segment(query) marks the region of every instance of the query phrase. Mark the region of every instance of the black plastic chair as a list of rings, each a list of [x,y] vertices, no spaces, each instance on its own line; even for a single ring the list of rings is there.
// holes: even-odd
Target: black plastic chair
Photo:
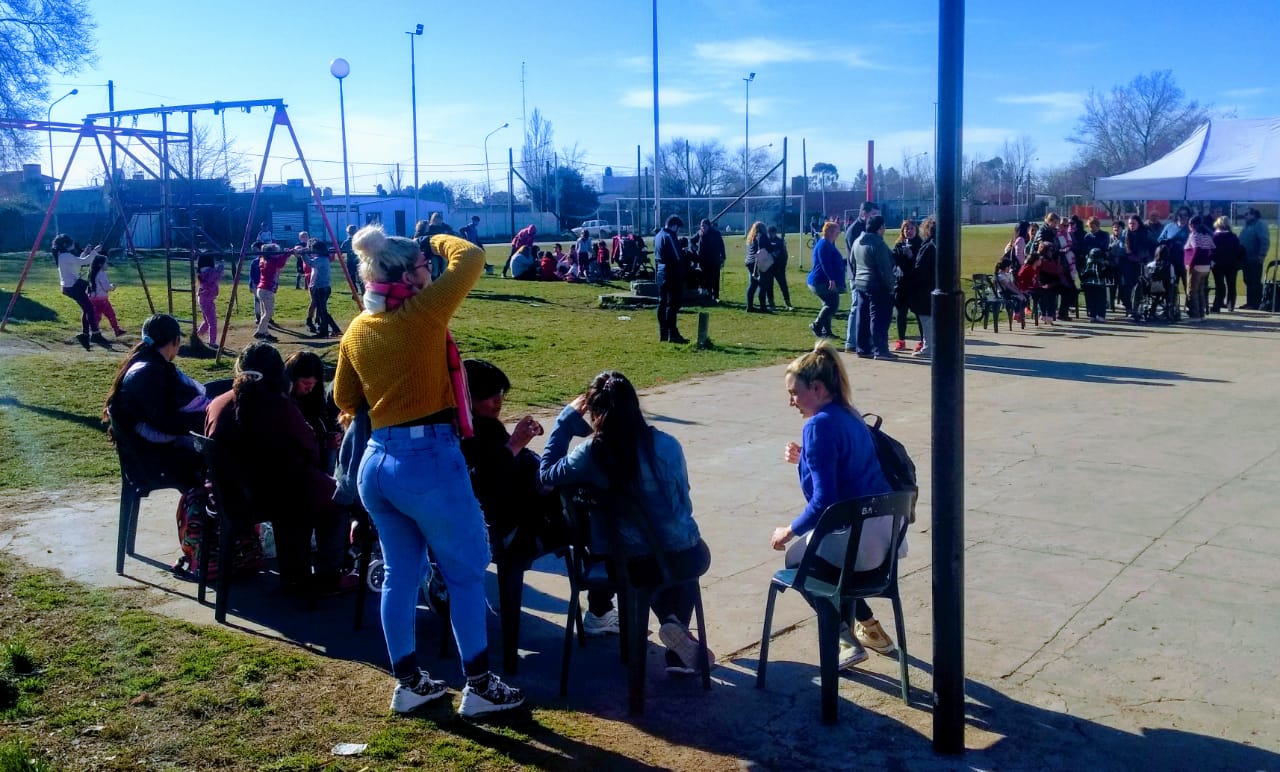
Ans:
[[[1265,278],[1262,290],[1262,296],[1259,306],[1259,310],[1267,310],[1275,314],[1280,308],[1280,260],[1272,260],[1267,263],[1265,271]]]
[[[566,545],[544,550],[532,555],[516,556],[495,552],[494,561],[497,574],[499,594],[503,672],[507,675],[517,675],[519,663],[518,645],[522,613],[522,602],[525,574],[535,561],[547,555],[553,554],[563,558],[570,583],[571,594],[575,581],[575,572],[572,549]]]
[[[251,519],[252,505],[248,490],[228,468],[219,454],[218,443],[212,438],[192,432],[191,436],[205,463],[207,479],[212,488],[213,504],[217,521],[218,543],[217,552],[221,564],[217,580],[214,619],[221,624],[225,624],[229,601],[230,580],[232,569],[230,559],[234,542],[235,527]],[[211,546],[206,542],[202,546],[198,599],[203,605],[206,597],[206,581]]]
[[[619,517],[629,517],[646,540],[647,554],[655,559],[659,573],[659,582],[639,584],[631,577],[627,560],[610,558],[619,595],[622,656],[627,666],[629,715],[643,714],[646,675],[648,622],[653,597],[657,592],[688,582],[694,582],[694,610],[699,634],[699,668],[703,689],[710,690],[711,686],[709,654],[704,610],[698,578],[677,575],[671,568],[668,557],[647,519],[632,501],[619,505],[615,502],[602,511],[612,511],[616,516],[598,524],[605,536],[611,556],[624,556],[623,541],[617,526]],[[588,521],[581,513],[586,500],[574,498],[575,521],[583,524]],[[566,670],[568,653],[571,648],[571,630],[566,626]],[[569,625],[574,622],[572,599]]]
[[[111,419],[110,427],[121,470],[121,490],[119,508],[118,539],[116,558],[116,572],[121,576],[124,572],[125,555],[135,555],[136,535],[142,500],[154,491],[167,489],[182,490],[182,485],[161,470],[150,468],[139,458],[132,435]]]
[[[892,603],[898,640],[901,690],[904,702],[910,704],[905,628],[898,586],[897,559],[911,507],[911,493],[896,492],[876,496],[856,498],[834,503],[820,516],[799,567],[777,571],[771,581],[765,613],[756,683],[757,688],[764,688],[766,675],[772,618],[777,594],[794,588],[813,601],[817,611],[821,682],[821,710],[823,724],[836,723],[838,708],[838,642],[842,602],[870,598],[889,598]],[[864,522],[879,517],[892,517],[892,532],[896,536],[881,566],[867,571],[854,571]],[[817,555],[822,540],[831,533],[846,528],[850,529],[843,565],[838,567],[838,576],[832,581],[813,575],[830,566]]]

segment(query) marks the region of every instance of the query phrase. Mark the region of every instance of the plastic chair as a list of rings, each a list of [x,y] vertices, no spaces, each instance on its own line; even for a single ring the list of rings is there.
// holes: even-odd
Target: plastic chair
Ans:
[[[1261,301],[1259,305],[1259,310],[1268,310],[1272,313],[1276,313],[1280,308],[1280,260],[1272,260],[1267,263],[1265,273],[1265,280],[1263,284]]]
[[[248,491],[226,467],[219,455],[218,443],[212,438],[192,432],[191,436],[198,451],[204,459],[207,479],[212,487],[213,497],[215,503],[219,541],[217,551],[222,564],[217,579],[215,607],[215,621],[224,625],[229,602],[230,577],[233,570],[228,557],[232,554],[234,525],[247,521],[252,508]],[[207,543],[202,546],[198,600],[203,604],[206,598],[206,580],[211,551]]]
[[[756,683],[757,689],[765,686],[772,619],[778,593],[794,588],[813,602],[817,611],[821,682],[821,711],[823,724],[836,723],[838,707],[838,642],[842,603],[869,598],[889,598],[892,603],[898,640],[901,691],[904,703],[910,704],[905,628],[898,586],[897,560],[911,506],[911,493],[896,492],[876,496],[855,498],[832,504],[821,515],[798,567],[777,571],[771,581],[765,613]],[[869,519],[892,516],[893,544],[881,565],[869,571],[854,571],[864,523]],[[834,581],[830,581],[830,566],[816,554],[822,541],[831,532],[850,528],[846,553]]]
[[[571,569],[568,574],[570,583],[569,606],[566,616],[560,684],[560,695],[565,698],[568,693],[568,674],[575,632],[580,647],[586,647],[586,636],[580,597],[581,592],[596,590],[617,591],[619,598],[619,605],[624,607],[625,587],[618,587],[608,574],[606,562],[602,560],[593,560],[589,551],[585,511],[588,502],[579,491],[564,491],[561,495],[564,512],[572,538],[570,546]],[[621,662],[626,665],[628,621],[625,614],[619,614]]]
[[[575,581],[573,553],[569,546],[558,546],[553,548],[539,551],[534,555],[515,556],[504,554],[499,550],[493,557],[497,574],[499,594],[503,672],[507,675],[517,675],[519,662],[518,648],[525,572],[529,570],[535,561],[551,553],[563,558],[570,583],[571,594]]]
[[[704,610],[698,578],[677,575],[671,568],[668,557],[647,519],[631,501],[619,506],[614,502],[603,510],[612,511],[617,515],[598,524],[605,536],[611,557],[625,555],[622,537],[617,527],[618,517],[629,517],[646,540],[646,553],[656,561],[660,581],[652,584],[638,584],[631,575],[627,559],[610,559],[619,595],[622,654],[628,670],[629,715],[641,715],[644,709],[648,623],[653,596],[660,591],[689,582],[694,584],[694,610],[699,634],[699,668],[703,689],[711,689],[710,667]],[[566,666],[571,633],[566,627]],[[576,514],[581,512],[582,500],[574,498]],[[574,517],[580,523],[586,523],[586,517]]]
[[[121,576],[124,572],[125,555],[134,555],[138,521],[142,500],[154,491],[167,489],[182,490],[181,486],[162,471],[148,468],[139,457],[131,435],[112,418],[109,422],[121,470],[121,489],[119,509],[118,540],[116,559],[116,572]]]

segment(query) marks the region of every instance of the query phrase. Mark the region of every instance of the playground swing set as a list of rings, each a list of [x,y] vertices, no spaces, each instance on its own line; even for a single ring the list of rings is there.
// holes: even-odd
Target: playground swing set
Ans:
[[[114,218],[103,241],[104,249],[112,249],[115,238],[136,269],[151,313],[157,312],[134,241],[132,219],[138,212],[130,212],[121,198],[114,166],[116,150],[132,160],[143,172],[161,183],[161,200],[159,212],[160,240],[164,258],[168,313],[175,314],[175,295],[189,296],[190,317],[177,320],[189,327],[191,347],[199,349],[205,346],[197,334],[198,324],[196,261],[201,257],[234,257],[233,281],[215,351],[216,361],[222,357],[246,257],[256,258],[261,254],[250,251],[265,171],[278,126],[287,129],[329,240],[331,256],[336,256],[357,309],[362,303],[337,247],[339,243],[282,99],[266,99],[156,107],[88,114],[82,124],[0,118],[0,129],[14,129],[77,135],[76,139],[0,325],[3,332],[13,312],[30,269],[46,235],[77,154],[86,139],[92,140],[106,174],[106,186]],[[274,110],[238,252],[218,245],[200,226],[194,215],[194,174],[184,174],[171,163],[171,145],[186,146],[188,171],[194,170],[194,113],[204,111],[225,115],[225,111],[239,109],[247,113],[258,107]],[[159,115],[161,119],[161,130],[136,128],[138,117]],[[169,130],[169,117],[186,113],[186,132]],[[156,170],[131,150],[134,141],[154,158]],[[108,163],[103,137],[110,143],[112,163]],[[133,127],[118,126],[120,119],[132,119]]]

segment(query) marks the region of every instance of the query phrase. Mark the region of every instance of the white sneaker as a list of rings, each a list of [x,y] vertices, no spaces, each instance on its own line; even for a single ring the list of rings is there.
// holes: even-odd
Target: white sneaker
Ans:
[[[426,704],[447,694],[447,686],[444,681],[432,679],[426,671],[419,670],[418,682],[414,686],[397,685],[394,691],[390,706],[391,710],[397,713],[408,713]]]
[[[617,609],[611,609],[602,615],[598,616],[589,611],[584,615],[583,624],[585,636],[594,637],[620,633],[619,615]]]
[[[846,623],[842,623],[839,635],[839,645],[838,670],[847,670],[866,660],[869,655],[860,643],[855,639]]]
[[[459,715],[465,717],[475,717],[491,713],[513,709],[523,704],[525,697],[522,690],[505,684],[494,674],[490,673],[488,677],[488,686],[482,691],[477,691],[469,684],[464,687],[458,711]]]
[[[667,667],[668,672],[686,674],[699,672],[698,656],[701,644],[690,632],[685,626],[676,621],[671,616],[671,621],[664,622],[659,629],[659,638],[666,648],[679,659],[680,665],[672,663]],[[714,667],[716,659],[714,653],[707,649],[708,667]]]
[[[894,643],[877,620],[867,624],[855,621],[854,632],[857,642],[866,648],[885,656],[896,656],[898,651]]]

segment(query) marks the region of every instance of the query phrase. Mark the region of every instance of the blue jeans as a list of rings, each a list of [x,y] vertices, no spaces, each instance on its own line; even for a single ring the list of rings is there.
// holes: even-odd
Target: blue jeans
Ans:
[[[865,289],[853,289],[852,308],[849,315],[845,347],[863,355],[889,356],[890,352],[888,345],[888,333],[892,315],[892,295],[888,290],[872,288],[863,290]]]
[[[385,568],[384,589],[381,600],[381,617],[393,673],[399,679],[416,674],[416,612],[419,587],[428,567],[427,549],[430,545],[450,596],[450,620],[466,676],[478,676],[488,672],[485,577],[490,555],[484,518],[471,486],[467,469],[454,428],[448,424],[374,429],[360,467],[358,482],[360,497],[379,532]]]

